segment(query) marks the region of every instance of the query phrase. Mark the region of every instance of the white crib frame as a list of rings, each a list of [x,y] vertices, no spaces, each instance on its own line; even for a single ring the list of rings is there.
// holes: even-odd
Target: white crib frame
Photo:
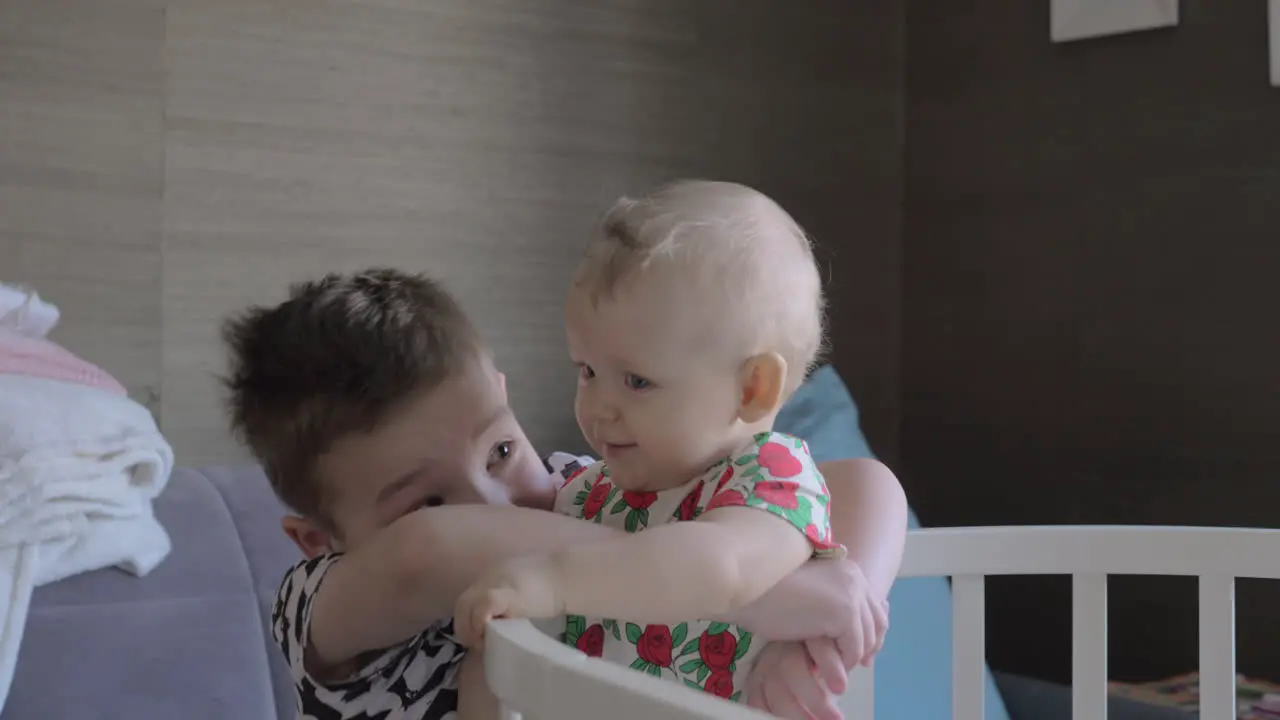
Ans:
[[[992,575],[1071,575],[1073,580],[1072,720],[1105,720],[1107,716],[1107,575],[1166,575],[1199,577],[1199,631],[1200,717],[1205,720],[1236,720],[1235,655],[1235,578],[1280,579],[1280,530],[1146,526],[1021,526],[930,529],[909,532],[900,577],[951,577],[953,627],[952,670],[952,703],[954,720],[984,719],[985,669],[984,577]],[[766,716],[673,683],[590,658],[554,641],[523,620],[493,622],[488,633],[486,671],[490,687],[503,704],[503,720],[650,720],[654,718],[695,718],[705,720],[745,720]],[[842,707],[848,719],[871,720],[874,716],[873,677],[871,671],[855,671]]]

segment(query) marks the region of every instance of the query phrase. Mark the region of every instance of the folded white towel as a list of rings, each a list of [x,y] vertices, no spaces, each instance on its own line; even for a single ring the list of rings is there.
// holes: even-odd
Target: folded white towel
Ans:
[[[151,501],[167,484],[173,465],[173,453],[147,410],[129,399],[100,390],[49,379],[0,374],[0,710],[11,682],[33,589],[78,573],[113,566],[139,576],[149,573],[170,551],[170,538],[154,516]]]
[[[44,338],[59,321],[60,313],[56,306],[42,300],[36,292],[16,285],[0,283],[0,327],[7,327],[30,337]]]

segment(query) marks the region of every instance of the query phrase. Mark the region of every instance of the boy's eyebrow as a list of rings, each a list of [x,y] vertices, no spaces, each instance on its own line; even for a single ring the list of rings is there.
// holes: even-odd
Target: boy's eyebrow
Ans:
[[[375,502],[380,504],[421,478],[431,464],[429,459],[422,465],[382,488],[377,495]],[[497,424],[513,414],[509,406],[503,405],[495,410],[490,416],[476,426],[474,437],[481,436]]]
[[[425,465],[410,472],[391,483],[385,486],[380,490],[376,499],[375,503],[379,505],[405,488],[421,477],[426,469]]]
[[[484,434],[491,428],[512,414],[512,411],[509,406],[505,404],[498,408],[483,421],[476,426],[473,437],[479,437]]]

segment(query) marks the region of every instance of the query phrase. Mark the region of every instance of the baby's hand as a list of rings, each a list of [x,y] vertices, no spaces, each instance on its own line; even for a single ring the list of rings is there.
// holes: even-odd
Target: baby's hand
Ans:
[[[845,676],[842,662],[832,639],[807,642],[770,642],[757,658],[747,681],[748,705],[785,720],[840,720],[843,716],[838,707],[839,695],[831,687],[828,680],[833,677],[841,680],[840,689],[844,687]]]
[[[557,587],[555,566],[548,557],[535,558],[521,558],[504,563],[489,572],[459,596],[454,612],[454,628],[460,642],[466,647],[480,647],[483,643],[485,627],[489,619],[525,617],[538,618],[560,615],[564,612]]]

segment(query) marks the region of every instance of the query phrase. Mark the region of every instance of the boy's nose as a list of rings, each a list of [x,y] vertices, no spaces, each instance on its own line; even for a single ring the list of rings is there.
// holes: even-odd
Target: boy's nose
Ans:
[[[484,504],[489,505],[508,504],[507,489],[501,484],[488,477],[474,478],[461,489],[458,501],[461,504]]]

